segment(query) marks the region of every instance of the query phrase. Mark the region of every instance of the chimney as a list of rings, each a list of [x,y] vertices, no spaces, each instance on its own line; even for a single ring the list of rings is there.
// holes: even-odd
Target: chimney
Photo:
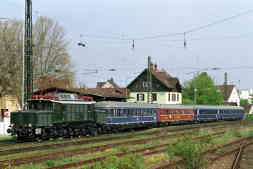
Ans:
[[[154,65],[154,69],[157,73],[157,64]]]

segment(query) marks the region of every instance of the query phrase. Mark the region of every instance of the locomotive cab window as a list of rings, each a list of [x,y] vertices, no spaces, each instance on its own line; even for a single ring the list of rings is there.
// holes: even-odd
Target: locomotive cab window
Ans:
[[[48,101],[32,101],[28,103],[28,109],[31,110],[39,110],[44,111],[42,110],[52,111],[53,107],[53,103]]]

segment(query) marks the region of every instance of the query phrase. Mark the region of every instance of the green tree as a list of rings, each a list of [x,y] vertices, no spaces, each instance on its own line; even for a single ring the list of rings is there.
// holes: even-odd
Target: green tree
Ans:
[[[205,72],[202,73],[196,76],[191,80],[185,82],[184,86],[183,95],[183,104],[196,104],[215,105],[219,105],[223,104],[223,97],[219,90],[217,86],[215,86],[213,81],[211,77]]]
[[[241,106],[249,104],[248,99],[240,99],[240,104]]]

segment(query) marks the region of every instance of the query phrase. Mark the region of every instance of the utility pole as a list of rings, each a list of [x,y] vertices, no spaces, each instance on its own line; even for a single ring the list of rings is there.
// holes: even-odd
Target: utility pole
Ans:
[[[227,72],[225,72],[224,77],[224,92],[226,98],[228,95],[228,77]],[[225,100],[225,97],[224,100],[226,101],[228,100]]]
[[[25,19],[24,46],[23,66],[23,107],[25,103],[26,104],[28,99],[30,99],[33,91],[33,54],[32,45],[33,47],[32,40],[32,0],[25,0]]]
[[[152,75],[151,60],[151,56],[148,56],[148,62],[147,77],[147,81],[148,89],[147,102],[150,103],[152,102],[152,95],[151,97],[152,93],[151,95],[152,91]]]

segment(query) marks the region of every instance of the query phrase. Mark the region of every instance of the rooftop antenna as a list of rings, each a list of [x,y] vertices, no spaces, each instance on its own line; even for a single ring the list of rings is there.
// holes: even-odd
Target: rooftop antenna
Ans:
[[[132,40],[132,49],[136,48],[135,47],[135,42],[136,41]]]
[[[184,31],[184,47],[186,50],[187,46],[186,37],[186,33]]]

